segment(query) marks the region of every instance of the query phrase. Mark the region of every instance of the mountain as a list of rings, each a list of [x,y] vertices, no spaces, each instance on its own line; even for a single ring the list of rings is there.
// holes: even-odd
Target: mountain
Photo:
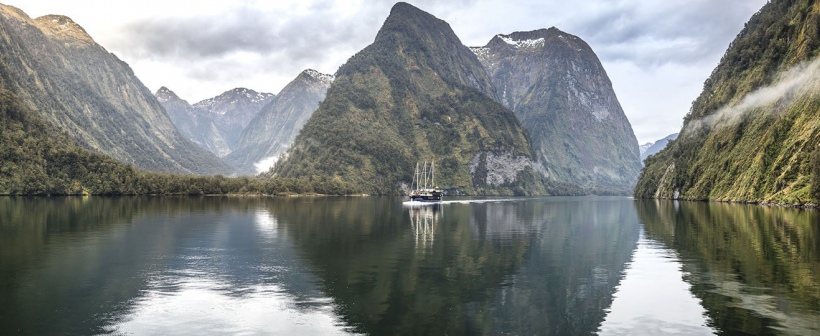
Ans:
[[[651,146],[655,143],[649,143],[649,142],[639,146],[639,152],[643,159],[643,154],[645,153],[648,148],[653,147]]]
[[[261,109],[269,103],[275,96],[274,94],[257,92],[246,88],[236,88],[213,98],[207,99],[193,105],[196,109],[204,112],[214,123],[219,129],[221,134],[232,149],[237,142],[242,132]]]
[[[274,94],[257,92],[246,88],[237,88],[226,92],[216,97],[204,100],[193,105],[180,98],[172,91],[165,87],[161,87],[155,95],[165,108],[171,120],[184,136],[204,148],[221,157],[232,152],[239,139],[241,133],[260,110],[274,98]]]
[[[350,58],[337,72],[324,100],[302,129],[285,158],[274,166],[273,175],[287,177],[327,177],[347,183],[366,193],[390,194],[411,183],[413,170],[417,162],[436,160],[436,183],[454,193],[487,194],[521,194],[546,193],[534,167],[527,133],[512,112],[493,100],[495,92],[490,79],[474,54],[463,45],[447,23],[409,4],[397,3],[379,31],[373,43]]]
[[[96,43],[80,26],[65,16],[48,15],[33,20],[18,9],[10,6],[0,5],[0,61],[3,71],[0,75],[0,88],[10,91],[57,129],[66,132],[79,141],[80,145],[108,155],[120,161],[151,170],[186,173],[215,174],[231,170],[220,159],[184,138],[173,125],[159,102],[134,74],[130,67]]]
[[[292,143],[301,129],[324,98],[328,88],[333,80],[333,76],[324,74],[309,69],[302,72],[295,79],[282,89],[280,93],[261,109],[240,136],[235,148],[224,160],[238,168],[241,174],[256,174],[269,170],[280,156]]]
[[[227,141],[222,135],[220,130],[211,118],[205,113],[195,108],[186,101],[180,98],[172,91],[165,87],[161,87],[155,95],[159,101],[164,106],[169,118],[183,136],[200,146],[217,155],[224,155],[230,152],[230,147]]]
[[[99,194],[132,194],[140,191],[138,171],[107,156],[81,147],[75,139],[57,130],[38,113],[32,111],[28,104],[7,89],[0,89],[0,154],[3,158],[0,162],[0,195],[76,194],[92,193]],[[7,69],[0,63],[0,73],[6,74]]]
[[[820,203],[820,124],[820,62],[816,57],[820,52],[820,1],[769,1],[749,21],[732,43],[704,85],[703,91],[693,104],[678,138],[665,149],[647,159],[634,193],[636,197],[786,203]]]
[[[495,35],[484,47],[471,48],[488,72],[497,91],[497,96],[503,105],[513,111],[531,135],[537,160],[546,168],[551,179],[579,185],[591,190],[625,192],[633,188],[641,166],[637,141],[630,124],[618,101],[606,72],[594,52],[582,39],[554,28]]]
[[[645,160],[649,156],[653,155],[657,153],[666,147],[670,141],[674,140],[678,137],[678,133],[674,133],[666,137],[648,145],[649,145],[646,149],[641,152],[641,160]]]

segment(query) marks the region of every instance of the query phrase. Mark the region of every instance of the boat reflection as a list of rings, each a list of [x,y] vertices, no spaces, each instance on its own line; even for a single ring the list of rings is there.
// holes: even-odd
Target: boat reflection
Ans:
[[[428,249],[432,247],[435,237],[435,230],[440,218],[443,214],[442,207],[438,204],[421,203],[408,205],[408,210],[412,229],[413,229],[415,240],[415,245],[417,249]]]

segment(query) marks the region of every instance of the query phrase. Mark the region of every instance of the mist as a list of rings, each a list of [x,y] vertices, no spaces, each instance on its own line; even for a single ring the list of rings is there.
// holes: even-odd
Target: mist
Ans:
[[[773,84],[756,90],[748,94],[735,104],[725,106],[713,113],[703,118],[689,122],[684,128],[683,133],[689,135],[703,127],[724,127],[734,125],[740,122],[752,112],[766,108],[763,113],[773,113],[782,110],[778,107],[788,106],[795,99],[810,93],[812,89],[820,86],[820,57],[810,62],[803,62],[779,74]]]

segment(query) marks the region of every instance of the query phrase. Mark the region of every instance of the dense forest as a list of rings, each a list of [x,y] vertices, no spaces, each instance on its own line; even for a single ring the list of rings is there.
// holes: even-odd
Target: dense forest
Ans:
[[[820,144],[820,81],[816,75],[820,65],[816,58],[820,50],[820,2],[813,0],[782,0],[770,2],[754,15],[729,47],[719,64],[705,83],[702,94],[694,101],[679,137],[664,150],[647,159],[634,193],[635,197],[807,204],[820,202],[820,178],[818,152]]]
[[[0,170],[0,195],[127,195],[148,194],[179,195],[220,194],[286,194],[290,193],[307,194],[311,193],[328,194],[352,194],[360,192],[340,182],[321,178],[298,178],[294,179],[276,178],[254,178],[246,177],[230,178],[222,176],[209,177],[149,172],[138,169],[82,147],[73,138],[57,130],[28,107],[11,91],[0,89]]]

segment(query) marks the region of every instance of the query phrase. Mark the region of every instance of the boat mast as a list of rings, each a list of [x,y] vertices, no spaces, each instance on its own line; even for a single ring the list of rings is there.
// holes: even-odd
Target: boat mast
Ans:
[[[427,165],[426,161],[424,161],[423,166],[423,172],[424,184],[422,188],[423,189],[427,189],[428,176]]]
[[[434,171],[434,161],[435,160],[431,161],[431,187],[434,188],[435,188]]]
[[[418,188],[418,167],[418,163],[417,161],[414,172],[413,180],[411,183],[411,190],[417,190]]]

